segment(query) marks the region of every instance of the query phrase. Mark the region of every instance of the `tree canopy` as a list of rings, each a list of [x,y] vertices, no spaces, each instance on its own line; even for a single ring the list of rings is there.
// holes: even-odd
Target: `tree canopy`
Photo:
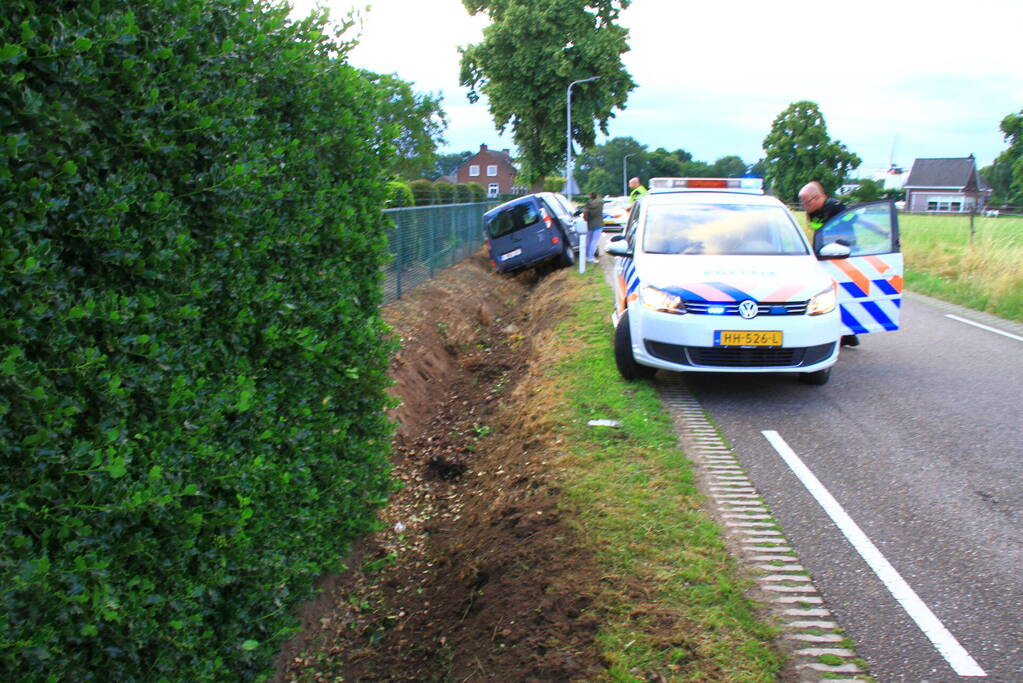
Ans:
[[[470,14],[485,13],[491,20],[480,43],[461,48],[461,84],[469,88],[468,98],[473,103],[486,94],[494,122],[502,134],[509,126],[521,156],[523,179],[534,185],[561,166],[565,153],[566,115],[566,90],[572,81],[598,76],[599,80],[579,84],[572,89],[572,138],[585,148],[593,145],[597,129],[607,135],[607,124],[615,109],[623,109],[634,82],[622,63],[621,55],[628,50],[628,30],[616,24],[620,12],[631,4],[631,0],[462,0]]]
[[[848,173],[859,166],[861,159],[837,140],[833,141],[828,134],[825,120],[816,103],[808,101],[801,101],[792,104],[775,118],[771,130],[764,140],[766,174],[765,179],[776,196],[783,201],[795,203],[800,188],[809,181],[818,180],[830,194],[841,185]]]
[[[1010,145],[997,159],[996,164],[1001,164],[1009,176],[1009,181],[1005,191],[1005,200],[1009,203],[1019,205],[1023,204],[1023,110],[1017,113],[1008,115],[1002,120],[1000,127]]]
[[[381,98],[381,104],[378,116],[380,126],[393,126],[391,140],[397,152],[393,165],[393,174],[409,179],[417,179],[433,172],[437,146],[444,143],[443,134],[447,126],[447,118],[441,106],[442,96],[414,91],[411,84],[392,75],[384,75],[363,71],[365,77],[376,86]]]
[[[719,158],[713,164],[693,159],[692,154],[682,148],[671,151],[661,147],[651,151],[631,137],[616,137],[601,145],[594,145],[580,154],[577,160],[577,180],[584,191],[605,194],[619,194],[626,191],[623,187],[625,177],[638,177],[646,184],[651,177],[741,177],[746,175],[748,165],[737,155],[730,155]]]

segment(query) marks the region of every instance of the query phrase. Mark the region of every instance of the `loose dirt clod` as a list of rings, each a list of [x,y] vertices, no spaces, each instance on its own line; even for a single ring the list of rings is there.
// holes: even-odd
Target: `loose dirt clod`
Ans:
[[[558,437],[546,432],[537,418],[544,408],[529,404],[528,383],[543,380],[531,363],[530,339],[556,325],[557,276],[545,284],[542,303],[526,306],[541,275],[531,273],[512,278],[495,275],[480,254],[460,263],[384,312],[403,345],[392,364],[393,394],[402,404],[392,412],[397,424],[393,457],[394,475],[404,484],[381,515],[382,529],[353,549],[345,574],[323,578],[321,595],[301,611],[303,629],[281,650],[276,681],[447,681],[537,681],[586,679],[602,668],[594,638],[600,620],[591,605],[602,580],[588,553],[580,548],[573,530],[559,519],[557,482],[547,469],[559,450]]]

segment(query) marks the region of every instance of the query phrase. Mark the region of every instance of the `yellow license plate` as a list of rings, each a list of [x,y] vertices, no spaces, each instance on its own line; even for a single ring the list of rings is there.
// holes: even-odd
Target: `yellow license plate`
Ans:
[[[724,330],[715,332],[714,346],[759,346],[774,347],[782,345],[782,331],[735,331]]]

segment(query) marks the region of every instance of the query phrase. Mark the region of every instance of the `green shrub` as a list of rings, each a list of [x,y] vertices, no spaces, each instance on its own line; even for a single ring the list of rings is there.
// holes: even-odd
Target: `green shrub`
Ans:
[[[482,202],[486,200],[487,196],[487,191],[481,184],[474,182],[468,182],[466,186],[470,192],[472,202]]]
[[[455,189],[453,184],[446,182],[438,182],[433,184],[434,192],[437,204],[450,204],[454,203]]]
[[[390,208],[397,207],[407,207],[414,206],[415,200],[411,189],[405,182],[399,181],[388,181],[386,184],[386,198],[385,205]]]
[[[437,204],[434,184],[427,180],[422,179],[410,181],[409,186],[413,194],[416,206],[427,206]]]
[[[544,178],[543,185],[543,190],[547,192],[561,192],[563,189],[567,178],[550,176]]]
[[[250,680],[266,672],[281,640],[294,625],[293,607],[311,594],[316,576],[337,564],[352,540],[374,526],[374,510],[390,491],[386,462],[390,427],[385,418],[388,346],[382,339],[379,271],[384,258],[382,169],[390,146],[374,119],[380,96],[353,68],[327,56],[347,50],[324,37],[324,20],[288,23],[285,10],[257,0],[99,0],[69,4],[6,0],[0,19],[0,479],[1,581],[0,675],[4,680],[117,681]]]

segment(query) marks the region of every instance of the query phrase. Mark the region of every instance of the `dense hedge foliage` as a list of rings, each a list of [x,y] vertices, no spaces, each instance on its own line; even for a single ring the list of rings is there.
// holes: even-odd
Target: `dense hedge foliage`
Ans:
[[[373,510],[388,493],[385,375],[389,347],[381,341],[379,274],[385,247],[382,217],[389,130],[374,117],[380,100],[372,84],[342,61],[347,47],[322,36],[322,19],[290,24],[285,11],[258,0],[4,0],[0,31],[0,505],[2,612],[0,616],[0,678],[7,680],[183,681],[256,679],[265,671],[290,624],[293,605],[310,595],[314,577],[338,562],[351,540],[373,526]]]
[[[386,184],[386,197],[385,204],[388,208],[409,207],[414,205],[414,198],[412,191],[406,183],[401,181],[388,181]]]
[[[429,180],[421,179],[410,181],[409,186],[414,196],[415,206],[422,206],[433,205],[437,203],[434,185]]]
[[[486,189],[481,184],[474,182],[470,182],[466,184],[466,186],[470,193],[470,201],[475,202],[480,202],[485,201],[487,194]]]

